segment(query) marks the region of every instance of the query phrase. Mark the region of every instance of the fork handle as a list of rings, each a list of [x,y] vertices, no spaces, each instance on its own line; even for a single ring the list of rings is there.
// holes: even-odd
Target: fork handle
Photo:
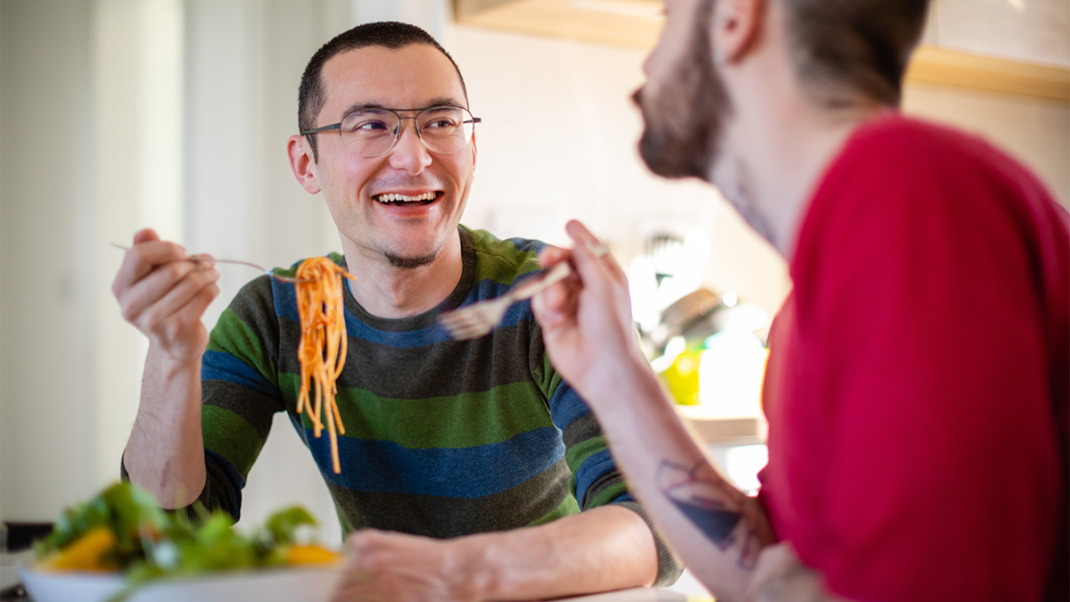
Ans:
[[[511,296],[514,301],[526,299],[532,297],[548,287],[564,279],[572,273],[569,263],[566,261],[562,261],[557,264],[548,272],[540,278],[534,281],[526,283],[514,290]]]

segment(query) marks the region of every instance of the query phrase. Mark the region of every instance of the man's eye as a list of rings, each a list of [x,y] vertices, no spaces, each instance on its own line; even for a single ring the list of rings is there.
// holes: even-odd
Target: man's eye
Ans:
[[[367,133],[376,133],[390,130],[388,126],[385,122],[376,120],[367,120],[363,121],[357,122],[345,130],[352,132]]]
[[[457,126],[457,123],[453,120],[444,118],[440,118],[428,122],[423,125],[421,129],[437,129],[452,128]]]

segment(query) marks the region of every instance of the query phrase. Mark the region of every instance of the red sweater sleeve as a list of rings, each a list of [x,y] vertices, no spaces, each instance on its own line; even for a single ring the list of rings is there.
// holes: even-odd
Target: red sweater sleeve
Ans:
[[[806,217],[792,269],[795,290],[790,301],[789,355],[777,361],[777,398],[771,418],[770,449],[775,492],[770,501],[778,534],[792,541],[804,562],[822,571],[832,591],[856,600],[1039,600],[1050,564],[1064,478],[1052,402],[1044,276],[1030,219],[1018,199],[1035,181],[1010,164],[1011,178],[986,145],[954,133],[894,118],[854,139],[825,180]]]

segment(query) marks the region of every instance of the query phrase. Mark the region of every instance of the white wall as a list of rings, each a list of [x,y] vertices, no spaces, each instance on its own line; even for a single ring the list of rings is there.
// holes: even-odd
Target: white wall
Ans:
[[[1070,67],[1070,3],[1065,0],[932,0],[925,43],[968,52],[1035,63]]]
[[[903,107],[905,112],[952,125],[979,135],[991,141],[1034,170],[1064,207],[1070,208],[1070,105],[1065,102],[1021,96],[927,85],[911,85],[904,90]]]
[[[15,114],[15,89],[11,82],[15,81],[15,57],[18,46],[15,34],[15,5],[0,3],[0,316],[11,315],[15,308],[15,295],[6,292],[15,276],[15,263],[11,260],[15,252],[15,194],[10,167],[15,165],[14,124],[10,118]],[[12,507],[15,473],[15,426],[13,400],[14,391],[6,390],[13,383],[15,356],[14,333],[11,320],[0,318],[0,521],[6,515],[5,510]]]
[[[0,446],[0,511],[4,519],[50,518],[63,503],[82,497],[95,486],[96,428],[92,263],[98,245],[92,240],[94,172],[91,61],[91,4],[78,0],[54,1],[46,11],[36,3],[4,1],[0,6],[0,236]]]

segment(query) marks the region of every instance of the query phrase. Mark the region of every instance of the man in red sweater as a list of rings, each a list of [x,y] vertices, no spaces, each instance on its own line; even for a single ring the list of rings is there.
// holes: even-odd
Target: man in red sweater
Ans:
[[[552,361],[591,406],[629,483],[688,567],[722,600],[997,601],[1067,600],[1068,558],[1067,439],[1070,432],[1070,220],[1033,174],[982,140],[898,114],[902,76],[929,7],[924,0],[669,0],[663,37],[644,65],[649,80],[636,97],[647,125],[639,150],[653,172],[669,177],[700,177],[717,186],[745,217],[788,260],[794,288],[772,327],[764,402],[769,421],[769,459],[757,500],[741,494],[717,473],[682,424],[635,343],[624,274],[591,233],[574,221],[568,226],[576,246],[544,254],[543,263],[571,260],[579,279],[547,289],[534,304]]]

